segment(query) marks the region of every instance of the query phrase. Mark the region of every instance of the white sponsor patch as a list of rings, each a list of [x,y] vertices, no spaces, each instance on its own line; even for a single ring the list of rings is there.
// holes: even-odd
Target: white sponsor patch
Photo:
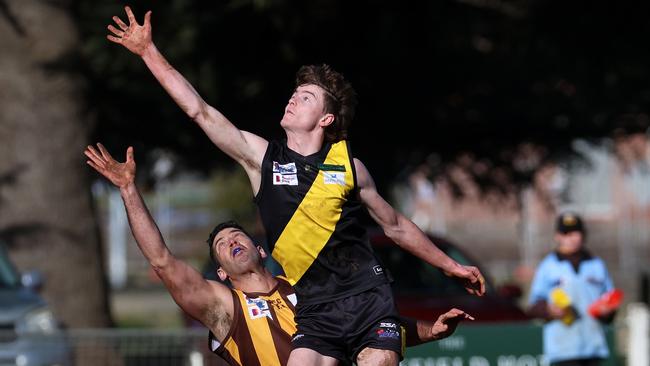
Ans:
[[[250,319],[255,319],[263,317],[267,317],[273,320],[268,303],[265,300],[256,298],[246,298],[246,302]]]
[[[341,172],[323,171],[324,183],[327,184],[332,184],[345,185],[345,172]]]
[[[294,162],[285,164],[278,164],[280,163],[274,161],[273,164],[273,172],[275,173],[288,174],[296,174],[297,172],[296,164]]]
[[[298,185],[298,181],[297,176],[296,174],[287,174],[273,173],[273,184],[276,185],[289,185],[293,186]]]
[[[274,161],[273,164],[273,185],[289,185],[294,186],[298,185],[297,170],[295,163],[280,164]]]

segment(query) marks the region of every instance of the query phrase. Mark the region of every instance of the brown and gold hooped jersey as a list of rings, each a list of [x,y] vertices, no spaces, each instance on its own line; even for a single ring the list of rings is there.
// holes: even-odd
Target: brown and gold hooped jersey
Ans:
[[[288,280],[294,287],[301,304],[306,305],[332,301],[359,293],[387,282],[385,274],[369,244],[366,231],[359,221],[360,217],[365,211],[357,197],[356,174],[348,142],[325,143],[321,151],[308,156],[303,156],[289,149],[285,142],[271,141],[263,158],[260,190],[255,198],[267,236],[269,247],[273,256],[282,267]]]
[[[286,365],[291,351],[291,338],[296,330],[294,318],[295,314],[296,296],[291,286],[284,278],[279,276],[277,287],[267,294],[257,293],[245,293],[239,290],[232,290],[234,305],[233,319],[230,330],[223,342],[217,341],[211,331],[209,335],[209,345],[211,350],[231,364],[237,366],[279,366]]]

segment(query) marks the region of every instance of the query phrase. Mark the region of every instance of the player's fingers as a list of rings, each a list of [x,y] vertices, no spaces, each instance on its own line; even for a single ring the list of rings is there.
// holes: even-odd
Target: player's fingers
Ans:
[[[130,7],[129,6],[125,6],[125,11],[126,11],[130,26],[131,25],[138,24],[132,11]]]
[[[122,19],[116,16],[113,16],[112,18],[113,20],[119,27],[121,29],[124,31],[126,31],[128,28],[128,26],[121,20]]]
[[[133,162],[134,160],[134,158],[133,147],[129,146],[127,149],[126,156],[126,161],[129,162]]]
[[[110,153],[107,150],[101,143],[98,143],[97,145],[101,153],[102,157],[103,157],[108,160],[114,160]]]
[[[84,152],[86,156],[87,156],[95,161],[103,161],[103,159],[100,154],[96,151],[94,147],[89,145]]]
[[[97,171],[97,172],[102,173],[102,171],[103,169],[96,164],[91,160],[86,161],[86,163]]]
[[[112,42],[120,44],[121,42],[122,44],[122,39],[111,35],[107,35],[107,39]]]
[[[150,24],[151,15],[152,11],[150,10],[146,12],[144,20],[144,24],[145,26],[149,26]]]
[[[123,31],[119,30],[112,25],[108,25],[107,27],[109,31],[113,33],[114,34],[119,37],[123,37],[124,33]]]
[[[461,310],[456,308],[452,308],[448,313],[454,316],[458,316],[464,314],[465,314],[464,311]]]

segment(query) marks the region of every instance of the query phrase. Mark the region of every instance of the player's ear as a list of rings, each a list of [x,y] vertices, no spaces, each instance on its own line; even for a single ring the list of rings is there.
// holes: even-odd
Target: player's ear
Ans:
[[[261,258],[263,259],[267,258],[267,255],[264,249],[260,246],[256,246],[257,249],[260,254]]]
[[[222,267],[219,267],[217,270],[217,274],[219,278],[222,281],[226,281],[224,280],[228,279],[228,274],[224,271]]]
[[[319,121],[319,125],[322,127],[326,127],[330,125],[334,122],[335,118],[335,116],[334,115],[330,113],[327,113],[323,115]]]

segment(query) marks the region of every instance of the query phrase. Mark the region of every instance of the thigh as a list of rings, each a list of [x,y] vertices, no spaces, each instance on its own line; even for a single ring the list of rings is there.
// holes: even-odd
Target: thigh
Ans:
[[[366,347],[359,353],[356,359],[356,364],[359,366],[398,366],[400,357],[398,353],[394,351],[382,349],[377,349],[369,347]]]
[[[303,349],[309,349],[321,355],[341,360],[347,360],[347,345],[345,342],[345,331],[342,324],[346,324],[339,306],[336,302],[327,303],[305,306],[298,306],[296,318],[297,324],[297,330],[292,339],[292,347],[294,350]]]
[[[332,357],[323,355],[319,353],[312,349],[306,348],[297,348],[291,351],[287,365],[288,366],[302,366],[306,365],[321,366],[336,366],[340,363],[337,359]]]
[[[355,319],[349,323],[353,328],[348,335],[347,341],[351,352],[350,356],[354,361],[365,348],[388,351],[390,352],[381,352],[369,351],[373,353],[386,354],[396,353],[399,361],[403,352],[403,345],[404,337],[402,328],[395,307],[390,286],[381,286],[361,295],[356,300],[358,304],[351,304],[350,310],[356,310]]]

